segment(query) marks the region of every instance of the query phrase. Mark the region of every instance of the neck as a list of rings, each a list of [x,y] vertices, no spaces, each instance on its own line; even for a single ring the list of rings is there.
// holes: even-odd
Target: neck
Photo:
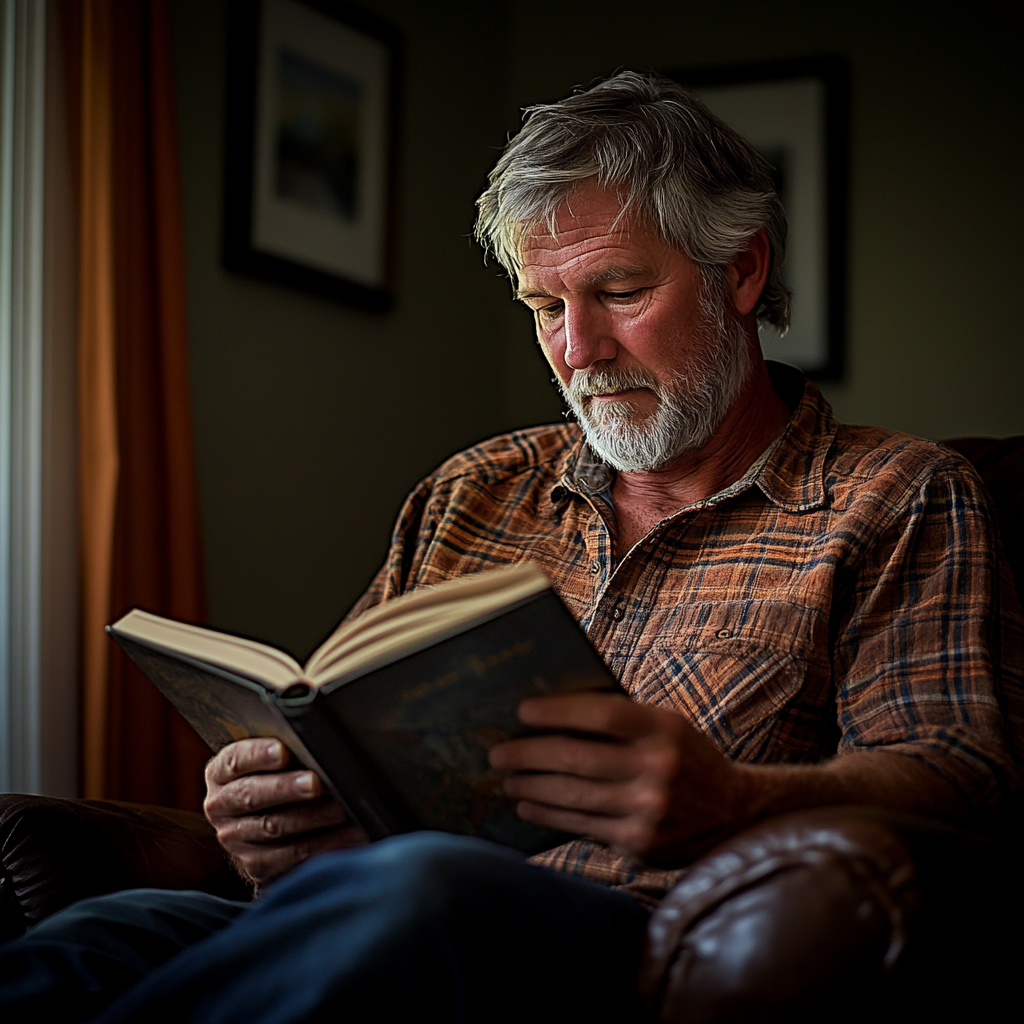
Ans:
[[[766,366],[758,351],[752,361],[751,376],[712,438],[700,449],[686,452],[663,467],[650,471],[618,473],[613,487],[612,496],[618,516],[634,514],[653,523],[682,507],[707,498],[738,480],[779,434],[790,418],[790,411],[771,385]]]

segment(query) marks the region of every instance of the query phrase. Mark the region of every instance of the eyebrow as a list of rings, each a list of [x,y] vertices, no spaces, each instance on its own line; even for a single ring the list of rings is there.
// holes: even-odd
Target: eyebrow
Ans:
[[[584,276],[581,281],[582,286],[587,287],[641,276],[648,272],[648,268],[639,265],[621,264],[615,264],[598,273]],[[523,301],[532,298],[542,298],[549,297],[547,292],[527,292],[517,289],[516,299]]]

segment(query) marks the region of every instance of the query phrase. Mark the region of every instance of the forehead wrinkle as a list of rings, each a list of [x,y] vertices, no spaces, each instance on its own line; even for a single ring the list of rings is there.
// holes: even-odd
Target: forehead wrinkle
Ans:
[[[605,283],[640,277],[650,273],[652,268],[641,263],[616,262],[601,269],[582,273],[575,279],[577,287],[588,288]],[[522,299],[547,295],[543,290],[539,292],[529,287],[520,286],[516,292],[516,299]],[[569,262],[570,267],[574,264],[578,265],[592,259],[596,253],[581,253],[571,258]],[[562,280],[564,271],[559,271],[559,276]]]
[[[582,275],[578,282],[579,286],[586,288],[606,283],[638,277],[648,272],[648,268],[639,265],[623,264],[616,264],[602,270]],[[525,289],[521,287],[516,290],[516,298],[520,300],[545,296],[547,292],[539,292],[528,287]]]
[[[590,286],[642,276],[649,269],[638,264],[614,264],[602,270],[585,274],[581,277],[581,283],[585,286]]]

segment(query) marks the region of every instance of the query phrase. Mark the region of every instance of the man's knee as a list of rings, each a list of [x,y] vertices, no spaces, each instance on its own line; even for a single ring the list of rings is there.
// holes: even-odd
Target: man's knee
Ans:
[[[390,838],[364,847],[322,854],[299,867],[269,889],[264,899],[288,902],[310,898],[329,902],[336,897],[347,901],[362,895],[380,906],[382,902],[393,901],[409,910],[418,905],[445,907],[494,886],[507,887],[516,874],[536,870],[526,866],[522,855],[483,840],[434,832],[416,832]]]
[[[485,935],[494,943],[494,922],[500,920],[503,940],[512,943],[534,938],[538,919],[547,921],[547,930],[575,946],[581,943],[581,930],[600,945],[639,947],[646,926],[647,912],[629,897],[584,880],[529,864],[520,854],[484,840],[432,832],[417,832],[384,840],[365,847],[320,855],[298,868],[270,888],[258,903],[257,913],[286,909],[309,925],[370,914],[396,942],[399,935],[446,934],[457,936],[458,945],[472,944]]]
[[[415,886],[424,881],[433,881],[438,884],[463,883],[488,880],[495,876],[521,872],[526,864],[523,856],[512,850],[481,839],[435,832],[417,832],[390,838],[371,847],[372,867],[392,874],[399,883]]]

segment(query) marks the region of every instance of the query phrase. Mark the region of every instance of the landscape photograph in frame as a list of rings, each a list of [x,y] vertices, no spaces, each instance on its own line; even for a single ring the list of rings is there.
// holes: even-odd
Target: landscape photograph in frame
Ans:
[[[233,3],[229,23],[229,64],[225,175],[224,263],[228,269],[323,294],[370,309],[385,310],[394,302],[394,178],[399,41],[396,33],[382,22],[345,5],[294,0],[263,0]]]

